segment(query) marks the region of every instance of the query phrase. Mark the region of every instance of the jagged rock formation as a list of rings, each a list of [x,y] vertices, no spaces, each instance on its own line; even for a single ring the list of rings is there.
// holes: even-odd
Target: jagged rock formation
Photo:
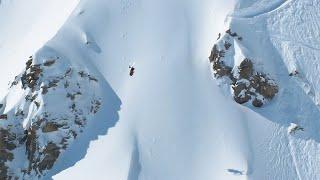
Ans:
[[[99,110],[102,104],[99,92],[99,80],[87,69],[81,68],[81,65],[70,63],[67,58],[62,57],[52,50],[48,48],[44,48],[34,57],[30,57],[26,64],[25,70],[20,75],[16,76],[10,87],[8,94],[1,104],[0,111],[0,152],[0,179],[28,179],[41,178],[47,171],[51,169],[61,153],[70,146],[73,141],[85,128],[87,123]],[[20,99],[11,107],[7,106],[13,101],[13,97]]]
[[[214,45],[210,55],[209,59],[212,64],[212,66],[215,78],[219,79],[224,77],[230,80],[230,83],[234,100],[241,105],[250,101],[254,107],[261,107],[269,100],[273,99],[278,92],[278,86],[275,81],[270,78],[263,72],[259,72],[255,70],[254,63],[249,58],[245,58],[240,61],[240,64],[237,65],[235,60],[233,56],[235,55],[235,48],[234,50],[235,43],[239,43],[244,39],[234,32],[229,29],[222,38],[219,38],[218,42]]]

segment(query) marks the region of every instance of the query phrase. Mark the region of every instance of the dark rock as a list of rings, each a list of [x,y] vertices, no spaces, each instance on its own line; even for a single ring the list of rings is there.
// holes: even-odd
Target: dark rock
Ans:
[[[11,84],[10,88],[17,85],[19,83],[19,79],[17,75],[14,80]]]
[[[270,79],[265,76],[267,75],[261,74],[260,73],[253,76],[251,82],[253,88],[257,90],[256,91],[266,98],[268,99],[272,99],[278,92],[278,86]]]
[[[299,74],[300,73],[296,70],[292,72],[288,75],[290,76],[294,76]]]
[[[34,101],[35,104],[38,109],[39,109],[41,104],[39,103],[41,102]]]
[[[48,85],[48,88],[57,87],[59,82],[59,80],[57,79],[50,81]]]
[[[27,83],[26,76],[26,72],[24,72],[21,77],[22,87],[24,89],[26,89]]]
[[[89,78],[88,76],[89,80],[93,81],[98,82],[98,81],[99,80],[94,77],[90,75],[89,74]]]
[[[23,110],[20,109],[19,108],[15,114],[15,116],[24,116],[25,115]]]
[[[219,40],[221,37],[221,33],[219,33],[218,36],[217,40]]]
[[[246,84],[244,83],[236,83],[236,84],[232,86],[232,88],[234,92],[234,99],[237,103],[242,104],[243,104],[247,102],[251,99],[251,97],[248,93],[248,88]]]
[[[42,65],[47,66],[52,66],[55,62],[55,60],[49,60],[47,61]]]
[[[69,85],[69,81],[66,80],[64,84],[64,88],[68,88],[70,84]]]
[[[36,64],[38,65],[32,65],[27,69],[29,70],[25,71],[21,77],[22,85],[23,89],[26,89],[28,87],[34,90],[35,86],[37,85],[37,81],[38,81],[42,72],[42,68],[41,70],[40,65]]]
[[[32,60],[32,56],[26,63],[26,70],[27,70],[31,67],[33,59]]]
[[[262,107],[263,106],[263,102],[260,100],[256,98],[252,101],[252,105],[256,107]]]
[[[239,36],[237,34],[237,33],[234,32],[233,34],[231,31],[231,29],[229,29],[225,32],[228,34],[233,37]]]
[[[242,104],[247,102],[254,98],[253,105],[257,107],[261,107],[264,103],[260,100],[256,99],[257,96],[261,96],[266,99],[271,100],[278,92],[278,87],[276,83],[265,75],[264,74],[255,72],[253,64],[251,60],[247,58],[243,60],[240,64],[238,68],[239,72],[239,77],[234,76],[233,67],[226,65],[224,62],[225,51],[218,48],[219,47],[215,44],[212,49],[210,54],[209,59],[212,64],[213,71],[216,78],[228,77],[232,82],[232,86],[234,97],[234,99],[237,103]],[[232,33],[230,29],[225,32],[233,37],[237,37],[239,41],[242,40],[242,37],[238,36],[237,33]],[[232,44],[225,40],[224,43],[224,48],[227,52],[232,45]]]
[[[229,49],[232,45],[232,44],[226,41],[225,40],[224,46],[226,50],[230,50]]]
[[[8,119],[8,115],[7,114],[3,114],[1,115],[0,116],[0,121],[2,119],[3,120],[7,120]]]
[[[75,98],[75,94],[67,93],[67,96],[66,97],[71,99],[72,100],[76,99]]]
[[[35,95],[31,96],[33,95],[27,95],[25,96],[25,100],[28,101],[32,102],[36,99],[38,95],[36,93]]]
[[[87,77],[88,76],[87,73],[83,72],[85,71],[81,71],[77,73],[82,77]]]
[[[60,149],[57,145],[52,142],[50,142],[45,148],[43,152],[44,157],[43,160],[40,161],[36,169],[37,169],[41,172],[52,169],[52,168],[54,164],[58,158],[60,154]]]
[[[239,71],[240,77],[241,78],[249,79],[253,74],[253,65],[251,61],[252,60],[246,59],[242,61],[239,67]]]
[[[4,129],[0,129],[0,179],[10,179],[11,176],[8,175],[8,169],[9,169],[5,163],[9,161],[13,161],[14,157],[14,154],[11,152],[10,151],[14,150],[16,147],[15,142],[16,138],[15,134],[10,133],[8,130]]]
[[[94,100],[92,103],[91,108],[91,112],[95,114],[96,114],[100,108],[102,104],[100,100]]]
[[[80,125],[78,126],[83,126],[84,125],[84,121],[80,119],[75,119],[75,124]]]
[[[75,100],[76,96],[82,95],[82,93],[80,92],[76,92],[78,93],[70,94],[72,93],[67,93],[67,96],[66,97],[71,99],[73,102]]]
[[[231,77],[232,75],[232,68],[226,65],[222,62],[218,61],[219,62],[214,62],[213,65],[213,69],[215,76],[219,78],[219,77],[228,76],[226,77]]]
[[[41,87],[42,89],[42,93],[43,95],[48,93],[48,87],[49,86],[45,85]]]
[[[7,130],[3,129],[0,129],[0,149],[5,149],[11,151],[15,149],[16,147],[15,143],[14,143],[16,139],[16,135],[11,133]],[[13,159],[9,159],[10,161]]]
[[[209,60],[212,64],[212,62],[216,62],[220,60],[220,58],[224,57],[225,55],[225,51],[223,50],[218,50],[216,45],[215,44],[211,51],[211,53],[209,57]]]
[[[64,75],[64,77],[70,76],[72,72],[72,68],[71,68],[67,69],[67,70]]]
[[[37,150],[37,138],[36,129],[34,126],[29,129],[28,130],[28,134],[26,140],[26,149],[27,157],[29,161],[29,171],[31,171],[32,167],[32,162],[34,162],[34,157]]]
[[[32,102],[36,99],[38,95],[36,94],[32,96],[30,95],[28,95],[24,98],[28,101],[31,101]]]
[[[42,128],[42,132],[46,133],[53,132],[58,130],[60,126],[58,124],[51,122],[49,122],[45,124]]]
[[[76,111],[76,104],[74,102],[71,106],[71,108],[72,112]]]

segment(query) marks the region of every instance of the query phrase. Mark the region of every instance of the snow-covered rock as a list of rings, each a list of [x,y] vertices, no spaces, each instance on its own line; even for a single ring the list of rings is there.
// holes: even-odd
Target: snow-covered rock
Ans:
[[[0,159],[1,167],[1,174],[0,179],[31,179],[40,178],[50,170],[60,156],[72,143],[85,128],[87,124],[99,110],[102,104],[101,99],[101,87],[98,80],[88,67],[78,64],[48,47],[44,47],[33,57],[32,55],[28,61],[27,60],[25,69],[20,75],[16,76],[9,90],[9,93],[2,103],[3,105],[1,109],[2,117],[0,124],[1,137],[0,141],[1,145]]]
[[[245,57],[246,58],[241,59],[235,59],[243,56],[240,49],[236,51],[236,47],[241,47],[241,41],[244,39],[236,33],[231,31],[231,29],[228,29],[223,37],[219,37],[218,42],[214,45],[209,57],[215,77],[219,79],[221,78],[225,78],[229,79],[233,97],[236,102],[240,104],[246,103],[250,101],[254,107],[262,107],[268,100],[272,100],[278,92],[279,87],[273,80],[268,77],[267,73],[263,72],[256,72],[253,61]],[[226,82],[228,87],[229,82]],[[240,52],[241,54],[235,54]]]

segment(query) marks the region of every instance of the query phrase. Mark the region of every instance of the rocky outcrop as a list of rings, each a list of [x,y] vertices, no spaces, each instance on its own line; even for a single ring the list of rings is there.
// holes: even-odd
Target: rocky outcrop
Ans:
[[[233,98],[237,103],[242,104],[249,102],[256,107],[261,107],[268,101],[274,98],[278,91],[278,86],[275,81],[269,78],[267,74],[263,72],[259,72],[255,70],[254,63],[248,58],[244,58],[239,65],[236,65],[234,58],[235,49],[231,47],[243,40],[237,33],[233,32],[229,29],[223,37],[219,39],[217,43],[213,47],[211,53],[209,57],[209,61],[211,62],[213,71],[215,78],[219,79],[226,78],[230,80],[230,85],[232,90]],[[233,60],[230,62],[231,58]]]
[[[8,130],[0,128],[0,179],[9,179],[13,178],[12,176],[8,174],[9,170],[9,167],[4,163],[11,162],[12,162],[14,158],[14,154],[11,152],[17,147],[16,144],[16,136],[14,133],[10,133]]]
[[[61,57],[55,52],[45,52],[45,56],[40,55],[36,58],[30,57],[26,63],[25,69],[20,75],[16,76],[8,93],[24,92],[16,95],[19,96],[23,95],[18,103],[6,114],[0,115],[0,179],[38,179],[45,175],[48,170],[52,169],[59,156],[68,148],[79,134],[84,131],[88,121],[98,112],[102,104],[98,89],[99,85],[98,79],[86,69],[82,70],[81,65],[71,65],[67,59]],[[21,162],[24,158],[15,159],[16,153],[20,153],[23,151],[28,162]],[[1,107],[7,102],[11,99],[5,99]],[[19,152],[15,150],[19,148]]]

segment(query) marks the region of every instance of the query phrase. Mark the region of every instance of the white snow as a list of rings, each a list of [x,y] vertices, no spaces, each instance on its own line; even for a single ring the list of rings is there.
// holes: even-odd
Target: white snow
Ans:
[[[83,64],[107,82],[101,92],[105,95],[102,110],[91,121],[85,131],[61,157],[46,178],[63,179],[159,180],[232,179],[320,179],[320,146],[319,142],[320,112],[316,104],[320,98],[319,73],[318,69],[319,47],[319,0],[289,0],[242,0],[238,1],[210,0],[113,0],[106,1],[96,0],[81,0],[76,8],[77,1],[49,1],[31,0],[28,4],[17,1],[5,1],[0,6],[0,22],[9,25],[7,29],[0,29],[0,41],[4,48],[0,48],[0,58],[5,59],[12,58],[20,67],[1,72],[1,84],[7,84],[8,74],[12,77],[22,68],[25,59],[44,44],[68,58],[71,64]],[[224,33],[229,27],[243,37],[243,41],[231,44],[237,48],[231,54],[228,63],[236,66],[243,57],[250,57],[256,68],[270,75],[280,87],[278,94],[270,103],[260,109],[236,104],[230,95],[229,90],[221,89],[213,77],[207,57],[219,33]],[[288,128],[292,122],[306,129],[303,133],[290,134]],[[34,9],[39,8],[42,12],[32,11],[31,15],[25,16],[19,11],[29,6]],[[24,18],[35,26],[21,30],[25,25],[16,19]],[[130,78],[128,67],[133,64],[136,70],[134,76]],[[300,74],[296,77],[290,77],[289,73],[295,68]],[[3,13],[12,18],[12,23],[1,18]],[[15,30],[10,37],[3,34],[10,30]],[[53,96],[45,101],[58,103]],[[13,67],[13,62],[6,60],[7,67]],[[11,48],[19,44],[13,56]],[[38,53],[46,53],[41,48]],[[10,101],[14,105],[20,101]],[[0,95],[4,94],[1,86]]]
[[[2,68],[0,72],[0,79],[1,83],[0,88],[0,97],[3,97],[7,89],[9,81],[13,81],[14,77],[22,70],[28,57],[33,54],[55,35],[59,29],[63,24],[77,4],[80,0],[50,0],[46,1],[40,0],[30,0],[26,1],[20,0],[2,0],[0,6],[0,21],[1,25],[0,32],[0,55]]]

